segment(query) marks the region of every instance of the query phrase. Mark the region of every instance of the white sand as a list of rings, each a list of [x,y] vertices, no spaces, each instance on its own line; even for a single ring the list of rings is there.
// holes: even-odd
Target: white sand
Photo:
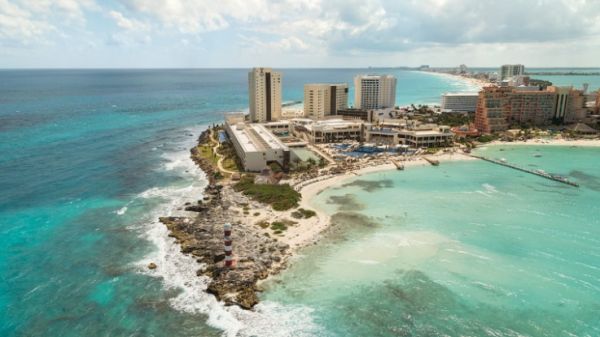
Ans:
[[[424,73],[432,74],[438,76],[456,80],[460,80],[470,84],[480,89],[485,86],[490,84],[490,83],[483,80],[473,78],[465,77],[458,75],[451,74],[447,73],[433,72],[426,72]]]
[[[349,172],[307,185],[301,189],[302,199],[300,203],[301,208],[314,210],[317,214],[313,217],[308,219],[293,219],[290,215],[292,211],[280,212],[274,212],[270,215],[273,222],[276,219],[290,219],[298,222],[298,224],[288,228],[282,235],[278,237],[280,241],[287,243],[292,247],[292,250],[314,243],[320,238],[319,234],[329,226],[330,222],[330,216],[321,209],[317,208],[311,204],[311,200],[319,193],[324,190],[333,186],[339,186],[346,180],[359,176],[371,173],[390,170],[396,170],[396,165],[389,163],[365,168],[355,171]],[[439,155],[428,155],[426,157],[438,160],[442,163],[444,162],[462,160],[477,160],[473,158],[459,153],[447,153]],[[427,166],[431,165],[422,158],[415,158],[415,160],[401,162],[404,164],[405,170],[417,167]]]
[[[527,141],[518,141],[512,142],[494,141],[489,143],[489,145],[521,146],[524,145],[547,146],[570,146],[593,147],[600,147],[600,139],[576,139],[572,140],[566,139],[551,139],[537,138],[535,139],[531,139]]]

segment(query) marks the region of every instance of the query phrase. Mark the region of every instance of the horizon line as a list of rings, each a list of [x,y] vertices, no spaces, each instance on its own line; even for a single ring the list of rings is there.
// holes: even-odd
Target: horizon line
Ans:
[[[256,67],[71,67],[16,67],[12,68],[0,68],[0,71],[23,70],[232,70],[251,69]],[[277,67],[269,66],[269,68],[278,69],[403,69],[416,70],[422,66],[376,66],[354,67],[283,67]],[[526,69],[600,69],[600,66],[526,66]],[[467,66],[467,68],[476,69],[492,69],[499,68],[502,66]],[[458,66],[433,66],[429,65],[429,69],[447,69],[458,68]]]

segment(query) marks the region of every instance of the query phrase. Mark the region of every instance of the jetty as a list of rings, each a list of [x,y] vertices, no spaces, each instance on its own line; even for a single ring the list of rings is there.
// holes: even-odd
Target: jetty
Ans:
[[[401,163],[397,161],[393,160],[390,161],[396,166],[397,170],[404,170],[404,165]]]
[[[548,173],[544,171],[539,169],[533,170],[517,166],[509,163],[504,160],[500,160],[488,158],[481,156],[474,155],[470,155],[471,157],[483,160],[492,163],[513,169],[534,175],[565,184],[576,187],[580,186],[576,183],[567,179],[567,178],[559,175]]]
[[[423,159],[430,163],[431,165],[435,166],[439,166],[440,163],[439,160],[432,159],[427,157],[423,157]]]

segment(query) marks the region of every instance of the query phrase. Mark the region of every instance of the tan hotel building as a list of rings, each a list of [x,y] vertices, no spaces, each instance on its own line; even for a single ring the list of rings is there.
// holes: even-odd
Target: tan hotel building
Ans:
[[[515,125],[543,126],[553,123],[559,124],[573,122],[582,118],[584,105],[583,92],[569,87],[549,87],[545,90],[521,89],[514,87],[499,87],[491,86],[483,88],[479,95],[475,118],[475,126],[480,132],[488,133],[504,131]]]
[[[281,116],[282,104],[281,73],[273,71],[271,68],[253,68],[248,74],[249,106],[250,120],[253,122],[267,122],[279,120]]]
[[[333,84],[315,83],[317,84],[304,84],[304,116],[309,118],[318,119],[323,119],[325,116],[336,115],[337,111],[347,109],[348,105],[348,87],[347,83]]]

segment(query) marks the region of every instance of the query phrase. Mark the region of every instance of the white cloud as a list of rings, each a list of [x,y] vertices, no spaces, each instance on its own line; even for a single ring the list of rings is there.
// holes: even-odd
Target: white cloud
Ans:
[[[32,17],[31,13],[21,7],[6,0],[0,0],[0,44],[10,42],[22,42],[26,44],[32,40],[41,37],[42,35],[55,29],[52,25],[44,21]]]
[[[115,22],[119,27],[129,31],[146,31],[150,28],[146,24],[140,21],[133,19],[126,18],[123,14],[117,11],[111,10],[109,13],[110,16]]]

